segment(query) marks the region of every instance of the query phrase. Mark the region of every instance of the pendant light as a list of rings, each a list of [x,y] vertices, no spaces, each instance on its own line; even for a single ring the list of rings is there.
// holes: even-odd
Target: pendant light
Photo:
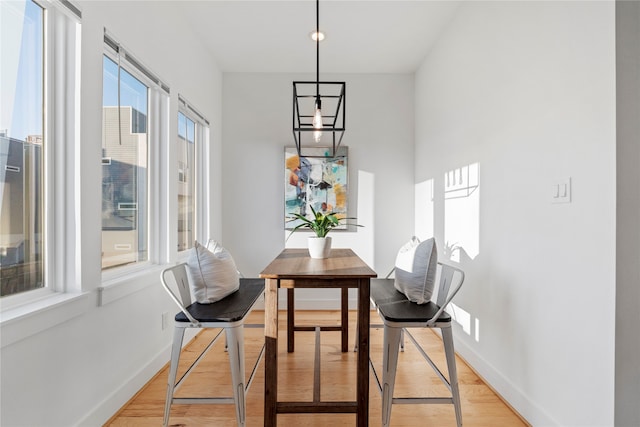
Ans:
[[[336,157],[345,129],[345,82],[332,82],[320,81],[319,72],[319,45],[322,38],[319,26],[319,0],[316,0],[316,29],[315,33],[316,53],[316,81],[293,81],[293,132],[297,150],[299,157]],[[323,155],[318,155],[316,150],[307,153],[304,148],[319,147],[325,144],[330,144],[329,149],[323,151]]]

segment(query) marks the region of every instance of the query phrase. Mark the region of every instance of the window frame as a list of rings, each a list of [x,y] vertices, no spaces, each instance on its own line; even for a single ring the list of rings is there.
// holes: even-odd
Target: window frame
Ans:
[[[25,0],[25,3],[30,1],[42,9],[42,54],[40,59],[42,66],[42,112],[41,121],[43,142],[41,148],[41,165],[40,169],[42,194],[39,195],[42,205],[42,236],[43,244],[42,251],[43,287],[0,297],[2,304],[1,310],[7,309],[55,294],[57,288],[50,278],[50,270],[46,263],[49,256],[49,248],[46,243],[50,240],[47,234],[51,227],[47,221],[48,217],[53,217],[47,208],[46,194],[50,189],[52,177],[47,175],[46,167],[50,161],[47,155],[51,150],[49,148],[50,130],[47,126],[47,111],[52,111],[47,108],[50,97],[51,85],[47,73],[51,63],[50,56],[51,34],[48,23],[51,15],[48,11],[47,3],[34,0]],[[55,205],[51,211],[55,210]]]
[[[43,68],[42,177],[43,277],[44,287],[0,298],[0,321],[3,336],[0,347],[4,347],[24,338],[54,326],[84,312],[89,293],[83,292],[76,278],[75,259],[78,233],[75,208],[79,202],[79,191],[76,187],[75,156],[80,144],[80,126],[81,34],[82,10],[69,1],[33,0],[35,4],[43,9]],[[35,321],[34,313],[46,316],[46,322]],[[25,323],[26,318],[34,319]]]
[[[194,146],[193,153],[193,164],[189,164],[189,159],[188,152],[182,175],[184,179],[180,179],[181,174],[180,161],[175,165],[177,172],[177,185],[185,184],[192,190],[191,195],[193,199],[192,214],[193,212],[192,224],[192,228],[193,237],[197,236],[198,228],[197,220],[200,216],[198,211],[199,203],[196,196],[199,186],[197,175],[199,171],[198,164],[200,142],[199,139],[199,130],[200,124],[190,116],[189,112],[179,106],[178,111],[177,143],[176,148],[177,152],[176,158],[181,159],[179,151],[181,149],[180,142],[181,138],[180,133],[180,115],[184,116],[186,121],[185,126],[185,139],[188,148],[189,144],[189,122],[193,123],[193,142]],[[178,198],[176,231],[178,238],[178,245],[181,241],[180,236],[180,228],[179,226],[181,218],[180,213],[179,188],[175,196]],[[182,250],[177,249],[178,255],[191,249],[193,243],[188,243],[188,247]],[[192,177],[186,172],[189,168],[193,169]]]
[[[209,138],[210,132],[210,123],[205,116],[189,103],[183,95],[178,94],[178,113],[182,113],[187,118],[195,123],[194,178],[194,229],[194,239],[204,243],[210,236],[210,224],[208,220],[209,196],[211,186],[210,181],[210,142]],[[177,253],[179,259],[185,259],[191,247],[181,251],[177,251],[176,247],[173,248]],[[174,232],[178,234],[177,223],[178,217],[177,190],[176,194],[172,195],[176,202],[176,220]],[[177,176],[178,172],[177,167],[174,166],[175,179],[177,183]],[[176,127],[175,137],[177,140],[179,133],[179,129]],[[178,124],[178,116],[176,116],[176,124]]]
[[[105,45],[103,56],[109,59],[147,87],[147,91],[146,95],[147,111],[146,153],[147,151],[146,178],[145,199],[147,214],[145,221],[147,240],[146,244],[148,249],[151,245],[151,237],[149,230],[152,224],[151,215],[149,208],[151,199],[150,183],[151,170],[150,157],[152,136],[150,132],[149,125],[151,118],[150,110],[151,96],[151,91],[154,83],[139,71],[124,58],[118,58],[118,54],[114,52]],[[106,268],[101,268],[103,278],[112,276],[108,273],[113,270],[122,269],[128,271],[135,271],[139,268],[142,269],[153,263],[147,250],[147,258],[146,260],[129,263]],[[102,243],[102,234],[104,231],[101,225],[101,245]],[[115,277],[121,274],[114,273]],[[102,68],[104,73],[104,64]],[[103,76],[103,85],[104,83],[104,74]],[[102,125],[104,129],[104,121]]]
[[[169,123],[168,118],[170,88],[121,43],[105,29],[103,48],[103,56],[109,58],[147,87],[147,183],[146,193],[147,213],[146,223],[147,245],[147,260],[116,266],[105,269],[101,268],[102,285],[98,288],[100,295],[100,306],[104,300],[103,293],[110,288],[163,262],[161,247],[166,244],[166,237],[162,233],[164,218],[159,212],[164,201],[160,193],[163,165],[161,159],[167,148]]]

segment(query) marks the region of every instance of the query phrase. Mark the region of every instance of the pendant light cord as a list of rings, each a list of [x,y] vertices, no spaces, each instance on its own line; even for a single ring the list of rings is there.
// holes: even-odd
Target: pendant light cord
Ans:
[[[319,84],[319,45],[320,41],[319,20],[319,0],[316,0],[316,102],[320,103]]]

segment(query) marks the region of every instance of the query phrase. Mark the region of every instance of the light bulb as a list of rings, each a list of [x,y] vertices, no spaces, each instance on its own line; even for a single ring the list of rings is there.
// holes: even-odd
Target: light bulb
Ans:
[[[321,109],[321,99],[317,95],[315,105],[315,111],[314,116],[312,122],[313,128],[317,130],[314,133],[314,139],[316,143],[320,142],[322,134],[321,129],[323,129],[323,121]]]
[[[312,124],[315,129],[322,129],[323,127],[322,113],[320,108],[318,106],[315,111]]]
[[[309,36],[314,42],[320,40],[318,41],[323,41],[325,38],[325,34],[322,32],[312,31],[314,32],[309,33]]]

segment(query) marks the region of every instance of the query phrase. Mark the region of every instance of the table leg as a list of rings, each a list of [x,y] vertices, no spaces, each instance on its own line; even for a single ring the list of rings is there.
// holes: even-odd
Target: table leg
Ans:
[[[341,288],[341,330],[342,348],[342,352],[348,352],[348,288]]]
[[[369,347],[370,325],[370,280],[366,278],[361,280],[358,289],[358,347],[357,370],[357,427],[363,427],[368,426],[369,400],[369,363],[370,351]]]
[[[293,288],[287,288],[287,350],[289,353],[294,352],[295,346],[295,332],[296,328],[295,323],[295,296]],[[348,331],[349,327],[348,320],[349,309],[348,304],[348,288],[341,288],[341,320],[340,324],[341,338],[341,344],[342,352],[348,352]]]
[[[295,311],[295,297],[293,288],[287,288],[287,350],[289,353],[294,352],[295,343],[294,339],[295,321],[294,313]]]
[[[264,426],[269,427],[276,426],[277,422],[277,393],[278,363],[277,359],[278,349],[277,336],[278,338],[278,279],[265,279],[265,369]]]

